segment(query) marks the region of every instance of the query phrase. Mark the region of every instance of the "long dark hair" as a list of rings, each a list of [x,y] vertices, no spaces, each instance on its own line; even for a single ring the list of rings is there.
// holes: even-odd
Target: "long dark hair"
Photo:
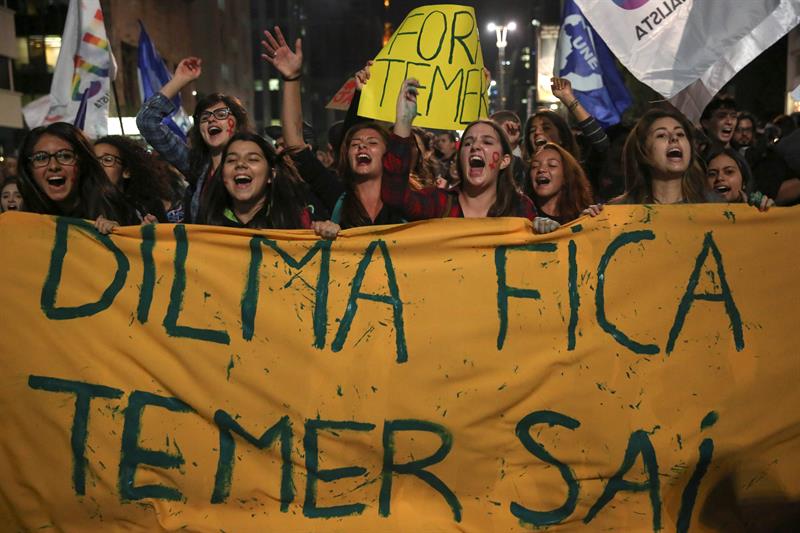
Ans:
[[[208,187],[198,218],[198,223],[219,226],[225,225],[225,209],[232,207],[229,194],[224,184],[223,173],[225,159],[232,144],[237,141],[251,141],[259,146],[268,164],[267,173],[274,173],[266,191],[266,208],[260,211],[249,225],[253,228],[290,229],[302,229],[301,213],[307,204],[306,186],[300,177],[290,157],[278,154],[272,144],[262,137],[252,132],[238,132],[230,140],[222,153],[222,161]]]
[[[19,150],[20,160],[18,173],[19,185],[26,211],[45,214],[70,216],[87,219],[95,219],[100,215],[124,225],[139,223],[134,210],[125,200],[121,191],[109,181],[102,167],[95,157],[91,144],[81,131],[70,123],[58,122],[49,125],[35,128],[27,133],[23,139]],[[44,134],[60,138],[69,144],[76,155],[78,200],[76,207],[69,212],[65,212],[40,189],[33,177],[30,159],[34,146]]]
[[[359,122],[348,129],[344,136],[340,146],[338,165],[338,172],[347,191],[343,202],[340,221],[343,228],[372,225],[371,219],[355,193],[355,182],[348,156],[349,146],[354,136],[360,131],[367,129],[375,130],[384,141],[384,145],[388,148],[389,132],[385,127],[376,122]]]
[[[491,120],[480,119],[469,124],[461,135],[462,141],[457,154],[457,166],[462,185],[466,182],[465,177],[465,170],[462,166],[461,150],[467,149],[463,141],[472,127],[481,124],[489,125],[497,133],[501,146],[503,156],[508,155],[512,160],[506,168],[500,170],[497,177],[495,202],[488,211],[487,216],[494,217],[517,216],[519,204],[522,199],[522,193],[517,186],[513,174],[513,154],[509,139],[502,126]]]
[[[524,138],[525,156],[527,160],[531,160],[536,150],[530,139],[530,134],[533,129],[533,121],[536,117],[548,120],[555,126],[559,134],[560,140],[560,145],[568,151],[577,161],[581,161],[581,151],[576,139],[567,121],[560,115],[552,111],[543,109],[539,109],[527,119],[524,130]]]
[[[733,159],[739,169],[742,179],[742,185],[746,194],[756,190],[755,178],[750,167],[745,158],[734,149],[730,147],[717,147],[711,151],[706,159],[706,167],[716,158],[721,155],[725,155]],[[706,186],[708,186],[708,180],[706,180]]]
[[[156,216],[160,222],[167,222],[164,202],[171,202],[175,194],[171,182],[173,176],[166,163],[151,155],[142,144],[128,137],[114,135],[100,138],[95,141],[95,146],[102,144],[107,144],[116,148],[120,155],[123,170],[129,172],[129,177],[122,179],[118,185],[123,191],[126,198],[139,209]]]
[[[692,124],[681,114],[667,109],[651,109],[642,116],[628,135],[623,151],[623,163],[626,191],[619,201],[625,203],[654,203],[652,192],[652,163],[647,152],[647,137],[652,124],[657,120],[663,118],[671,118],[677,121],[684,130],[691,152],[690,163],[681,180],[682,192],[684,201],[691,203],[702,203],[707,201],[705,193],[706,186],[705,173],[697,156],[695,149]]]
[[[236,132],[248,132],[252,130],[246,109],[237,97],[220,93],[211,93],[199,99],[196,105],[193,115],[194,124],[188,134],[190,175],[187,179],[195,180],[204,168],[210,162],[211,152],[200,134],[200,115],[210,107],[221,102],[229,108],[236,120]]]
[[[557,152],[560,156],[562,161],[563,177],[564,182],[557,202],[558,218],[565,221],[570,221],[579,217],[582,211],[593,204],[592,187],[580,163],[564,148],[558,144],[550,142],[539,148],[538,153],[545,150],[551,150]],[[525,184],[525,191],[540,211],[541,203],[535,195],[532,183],[531,169],[532,159]]]

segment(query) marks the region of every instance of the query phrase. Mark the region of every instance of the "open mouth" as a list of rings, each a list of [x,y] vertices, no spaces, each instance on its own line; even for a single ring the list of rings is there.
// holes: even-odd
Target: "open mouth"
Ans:
[[[733,134],[733,129],[731,128],[729,128],[725,127],[727,128],[722,128],[721,131],[722,135],[727,136],[729,136]]]
[[[546,176],[537,176],[535,180],[535,184],[538,185],[545,185],[550,183],[551,182],[551,178]]]
[[[536,147],[540,147],[545,145],[549,141],[544,137],[536,137],[534,140],[534,144]]]
[[[483,174],[486,163],[484,159],[478,155],[471,155],[468,161],[468,165],[469,167],[468,172],[469,176],[474,177],[478,177]]]
[[[9,204],[6,208],[7,211],[18,210],[18,206],[15,204]]]
[[[683,153],[681,149],[677,148],[673,148],[668,150],[666,155],[669,160],[677,160],[679,161],[683,159]]]
[[[472,168],[484,168],[485,166],[485,162],[481,157],[477,156],[471,156],[469,160],[469,166]]]
[[[725,185],[717,185],[714,187],[714,191],[720,194],[724,194],[730,192],[731,188]]]
[[[209,136],[212,137],[220,133],[222,133],[223,129],[218,126],[210,126],[207,131]]]
[[[52,176],[47,178],[48,185],[55,187],[60,187],[66,184],[66,178],[62,176]]]
[[[359,165],[368,165],[372,162],[372,158],[369,154],[363,153],[361,153],[356,155],[356,164]]]
[[[237,186],[245,186],[251,183],[252,181],[252,177],[244,175],[238,175],[234,177],[234,184]]]

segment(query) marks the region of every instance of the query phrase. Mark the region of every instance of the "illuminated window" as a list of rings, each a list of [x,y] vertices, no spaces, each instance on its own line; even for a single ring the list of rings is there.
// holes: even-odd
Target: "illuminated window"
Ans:
[[[18,52],[16,61],[20,65],[27,65],[30,61],[28,51],[28,40],[24,37],[19,37],[16,39],[17,45],[17,52]]]
[[[45,36],[44,40],[45,54],[45,59],[49,70],[54,70],[61,47],[61,37],[59,36],[49,35],[51,36]]]

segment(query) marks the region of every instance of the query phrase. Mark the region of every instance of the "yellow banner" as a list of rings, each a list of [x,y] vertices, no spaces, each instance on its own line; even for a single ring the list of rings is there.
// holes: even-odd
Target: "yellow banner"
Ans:
[[[9,531],[187,530],[192,531],[523,531],[546,526],[553,531],[773,531],[796,522],[800,490],[800,328],[796,327],[800,291],[798,209],[774,209],[763,215],[745,206],[617,206],[544,237],[532,235],[529,222],[521,219],[445,220],[346,231],[331,245],[303,231],[264,232],[182,225],[127,227],[109,237],[97,235],[88,222],[20,213],[0,215],[3,292],[0,338],[0,410],[4,421],[0,450],[0,523]]]
[[[375,59],[371,69],[370,79],[362,91],[358,113],[362,116],[389,122],[395,122],[397,96],[404,80],[412,77],[419,80],[418,109],[419,116],[413,121],[416,126],[460,131],[469,123],[488,115],[488,81],[483,73],[483,59],[476,16],[473,7],[454,5],[432,5],[417,8],[410,12]]]

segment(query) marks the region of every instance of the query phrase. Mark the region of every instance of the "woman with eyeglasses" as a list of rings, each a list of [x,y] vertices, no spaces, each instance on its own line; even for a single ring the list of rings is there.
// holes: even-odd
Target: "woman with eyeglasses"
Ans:
[[[21,144],[18,177],[19,185],[26,211],[30,212],[95,220],[95,225],[101,233],[110,233],[113,227],[138,223],[134,210],[125,200],[121,191],[110,182],[95,156],[90,143],[79,129],[69,123],[59,122],[47,126],[35,128],[26,134]]]
[[[137,115],[137,126],[144,139],[170,163],[184,175],[189,183],[185,200],[185,222],[197,222],[202,197],[209,181],[214,175],[221,162],[223,150],[233,135],[239,132],[250,131],[250,126],[245,108],[236,97],[219,93],[213,93],[198,99],[193,116],[194,124],[188,135],[188,145],[162,121],[177,109],[173,100],[184,87],[200,77],[202,70],[202,60],[195,57],[187,57],[180,62],[172,79],[163,86],[160,91],[146,101]]]
[[[146,151],[140,143],[128,137],[114,135],[98,139],[94,145],[94,152],[110,181],[123,191],[125,198],[135,207],[140,218],[146,222],[163,222],[174,223],[182,221],[184,211],[182,197],[185,186],[165,162],[161,161]]]

